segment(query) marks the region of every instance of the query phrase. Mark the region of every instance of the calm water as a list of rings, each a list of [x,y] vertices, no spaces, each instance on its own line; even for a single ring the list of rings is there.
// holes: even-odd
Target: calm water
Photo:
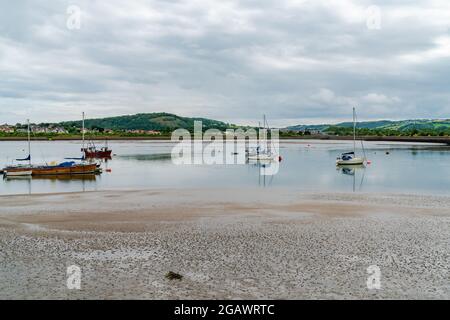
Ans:
[[[128,189],[162,188],[237,187],[264,187],[268,188],[289,187],[311,191],[378,192],[450,194],[450,147],[436,145],[365,142],[367,158],[373,162],[365,167],[337,169],[335,165],[335,158],[342,152],[351,150],[352,143],[339,141],[303,141],[281,141],[280,152],[283,158],[278,175],[261,177],[259,165],[188,165],[178,166],[171,163],[170,152],[173,144],[169,142],[131,141],[109,142],[115,155],[112,160],[102,164],[103,168],[109,168],[112,172],[104,172],[102,176],[71,179],[49,178],[17,179],[5,179],[0,182],[0,194],[19,194]],[[33,163],[56,161],[62,161],[64,157],[80,157],[80,142],[32,142]],[[0,142],[0,165],[11,164],[12,159],[26,156],[26,142]]]

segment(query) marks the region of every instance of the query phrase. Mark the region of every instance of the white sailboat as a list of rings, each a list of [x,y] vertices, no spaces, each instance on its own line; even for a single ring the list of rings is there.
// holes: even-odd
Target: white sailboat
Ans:
[[[31,143],[30,126],[30,122],[31,121],[27,120],[28,144],[28,157],[24,159],[17,159],[17,161],[28,161],[28,165],[19,165],[9,166],[3,169],[4,175],[4,176],[9,177],[19,177],[30,176],[32,175],[31,154]]]
[[[336,161],[336,165],[360,165],[364,164],[365,160],[366,160],[365,157],[357,157],[356,154],[356,112],[354,107],[353,110],[353,151],[344,153],[342,153],[340,157],[338,157]]]
[[[248,161],[257,161],[261,162],[263,161],[268,162],[275,161],[279,161],[280,157],[279,155],[275,153],[271,150],[272,148],[269,149],[267,145],[267,131],[266,132],[265,136],[264,134],[264,140],[265,138],[263,145],[267,148],[263,149],[259,142],[255,150],[249,151],[247,153],[247,157]],[[269,127],[266,118],[265,114],[263,117],[264,117],[263,130],[268,130],[269,130]]]

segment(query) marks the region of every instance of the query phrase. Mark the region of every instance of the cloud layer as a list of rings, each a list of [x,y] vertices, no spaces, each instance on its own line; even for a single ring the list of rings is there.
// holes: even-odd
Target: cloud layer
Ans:
[[[188,116],[203,116],[238,123],[255,123],[264,112],[275,125],[320,122],[335,122],[351,118],[351,106],[358,106],[359,119],[441,118],[450,116],[450,94],[448,87],[450,76],[450,3],[446,0],[384,1],[346,0],[325,1],[287,0],[249,0],[101,1],[77,0],[67,1],[2,1],[0,11],[0,122],[17,122],[29,117],[35,121],[52,121],[78,118],[83,109],[91,117],[148,112],[166,111]],[[81,9],[80,29],[68,29],[68,8],[74,5]],[[380,11],[380,18],[373,28],[374,8]]]

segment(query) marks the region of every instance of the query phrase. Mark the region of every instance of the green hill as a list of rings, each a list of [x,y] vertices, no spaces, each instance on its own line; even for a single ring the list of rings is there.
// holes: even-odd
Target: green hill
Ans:
[[[383,120],[375,121],[357,122],[357,129],[382,130],[387,130],[403,132],[407,132],[415,130],[420,131],[426,130],[431,131],[442,132],[450,130],[450,119],[444,119],[440,120],[432,119],[421,119],[417,120],[405,120],[397,121]],[[326,132],[338,128],[353,128],[353,122],[343,122],[332,125],[328,124],[312,125],[299,125],[287,127],[286,130],[302,130],[309,129],[318,130]]]
[[[194,127],[194,121],[202,121],[204,129],[217,128],[215,129],[224,130],[234,126],[220,121],[203,118],[195,118],[183,117],[168,113],[139,113],[141,114],[94,119],[88,119],[84,121],[87,129],[105,129],[126,131],[127,130],[155,130],[165,132],[172,131],[179,128],[183,128],[192,131]],[[60,122],[60,125],[68,128],[72,127],[81,128],[83,122],[79,121]]]

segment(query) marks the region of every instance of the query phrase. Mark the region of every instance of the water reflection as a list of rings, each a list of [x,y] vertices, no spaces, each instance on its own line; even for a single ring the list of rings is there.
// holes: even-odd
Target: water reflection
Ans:
[[[268,160],[249,160],[248,163],[249,166],[256,169],[258,169],[254,171],[257,172],[258,176],[258,186],[263,187],[267,187],[272,185],[275,175],[268,175],[268,168],[272,165],[272,161]]]
[[[64,182],[81,181],[94,181],[98,178],[96,174],[81,174],[79,175],[52,175],[44,176],[46,175],[38,176],[34,176],[33,175],[32,180],[39,180],[58,181]]]
[[[364,181],[366,169],[366,166],[363,164],[360,165],[342,165],[336,166],[336,170],[344,175],[353,177],[352,178],[352,190],[353,192],[360,191],[363,189],[362,188]],[[359,173],[360,173],[360,177],[359,179],[357,178],[358,174]],[[357,179],[359,183],[357,189]]]
[[[19,184],[22,191],[21,193],[25,193],[31,195],[32,193],[32,187],[31,183],[32,177],[30,176],[4,176],[3,180],[7,183],[12,183]]]
[[[0,194],[46,193],[159,188],[187,188],[258,187],[287,187],[310,191],[326,192],[343,191],[386,192],[448,194],[450,187],[450,148],[445,146],[392,144],[369,142],[365,144],[367,157],[373,163],[367,166],[335,167],[335,156],[352,147],[350,143],[340,141],[320,142],[292,141],[282,142],[280,149],[283,160],[276,175],[264,175],[269,172],[270,163],[256,162],[240,165],[174,165],[171,160],[171,151],[174,144],[158,142],[145,142],[123,141],[111,143],[116,155],[110,160],[102,160],[103,174],[99,176],[81,177],[47,177],[28,179],[19,178],[0,181]],[[34,159],[36,163],[62,160],[65,155],[79,153],[79,144],[74,142],[35,142],[32,147],[36,149]],[[0,165],[10,164],[20,148],[20,142],[0,142]]]
[[[97,179],[97,174],[81,174],[79,175],[70,175],[26,176],[10,176],[8,177],[4,176],[4,182],[8,184],[12,184],[15,189],[20,189],[21,193],[32,194],[35,189],[37,193],[46,192],[50,187],[56,192],[65,192],[70,191],[83,192],[90,191],[95,184]]]

